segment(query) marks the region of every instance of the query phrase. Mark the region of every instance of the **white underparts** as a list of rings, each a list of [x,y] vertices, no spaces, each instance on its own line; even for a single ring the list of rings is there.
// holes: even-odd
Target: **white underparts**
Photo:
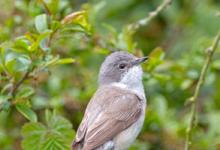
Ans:
[[[145,116],[146,100],[143,86],[142,81],[142,70],[140,66],[136,66],[132,68],[125,74],[120,82],[114,83],[111,85],[124,89],[129,90],[133,92],[139,97],[143,100],[143,105],[142,110],[143,110],[138,120],[128,128],[120,133],[113,139],[114,143],[115,150],[124,150],[128,149],[133,142],[134,142],[140,131],[143,125],[144,120]]]
[[[145,99],[145,95],[142,81],[142,76],[143,72],[141,67],[139,66],[135,66],[131,68],[128,70],[129,71],[125,73],[120,82],[114,83],[111,85],[119,87],[123,89],[129,90],[133,92],[138,95],[141,99]]]

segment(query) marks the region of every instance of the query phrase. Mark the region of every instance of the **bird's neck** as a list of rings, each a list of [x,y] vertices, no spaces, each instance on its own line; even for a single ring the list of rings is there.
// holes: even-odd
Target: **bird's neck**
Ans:
[[[128,90],[133,92],[140,97],[140,98],[145,100],[146,98],[145,99],[145,94],[143,85],[142,80],[142,73],[143,75],[142,68],[139,66],[134,66],[125,73],[120,81],[116,82],[116,80],[114,83],[114,81],[107,84],[107,83],[103,85],[111,85],[116,86],[120,88]]]
[[[142,76],[143,72],[141,66],[135,66],[131,68],[123,77],[119,83],[119,84],[123,85],[128,89],[140,94],[141,96],[142,94],[145,98],[144,91],[142,80]]]
[[[142,83],[137,84],[129,85],[119,82],[116,82],[111,84],[112,85],[120,88],[134,92],[136,94],[141,98],[145,99],[145,95],[144,88]]]

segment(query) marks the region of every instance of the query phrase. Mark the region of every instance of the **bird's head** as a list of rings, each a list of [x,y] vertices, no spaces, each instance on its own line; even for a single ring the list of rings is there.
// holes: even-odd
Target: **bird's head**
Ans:
[[[133,84],[137,82],[142,82],[142,69],[140,65],[140,64],[146,60],[147,60],[147,57],[138,58],[135,56],[127,52],[123,51],[117,51],[119,52],[115,52],[106,57],[106,58],[102,64],[101,67],[99,74],[99,84],[102,85],[114,83]]]

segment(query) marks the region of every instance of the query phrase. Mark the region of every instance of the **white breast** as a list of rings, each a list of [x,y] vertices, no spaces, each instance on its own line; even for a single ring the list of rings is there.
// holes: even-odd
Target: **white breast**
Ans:
[[[138,122],[136,122],[128,128],[120,133],[113,139],[114,143],[115,150],[124,150],[128,149],[135,140],[140,132],[144,122],[145,114],[145,106],[144,104],[142,113],[137,121]]]
[[[135,140],[140,132],[143,125],[145,116],[146,100],[143,86],[142,81],[142,70],[140,66],[136,66],[132,68],[124,75],[124,76],[120,82],[114,83],[111,85],[124,89],[128,90],[134,93],[141,99],[143,104],[142,111],[142,112],[138,120],[128,128],[120,133],[113,139],[114,145],[115,150],[125,150],[129,148],[130,146]]]
[[[114,83],[113,85],[124,89],[129,90],[133,92],[143,100],[142,102],[143,104],[142,108],[142,112],[138,120],[128,128],[120,133],[113,139],[114,143],[115,150],[125,150],[129,148],[130,146],[135,140],[140,132],[143,125],[145,116],[146,100],[144,91],[143,86],[141,81],[139,84],[137,84],[131,88],[126,85],[122,83]]]

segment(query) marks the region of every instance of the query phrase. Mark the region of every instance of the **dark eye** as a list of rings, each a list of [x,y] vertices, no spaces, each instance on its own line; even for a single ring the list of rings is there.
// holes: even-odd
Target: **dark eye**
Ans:
[[[122,63],[123,64],[119,64],[119,69],[124,69],[126,66],[126,64]]]

